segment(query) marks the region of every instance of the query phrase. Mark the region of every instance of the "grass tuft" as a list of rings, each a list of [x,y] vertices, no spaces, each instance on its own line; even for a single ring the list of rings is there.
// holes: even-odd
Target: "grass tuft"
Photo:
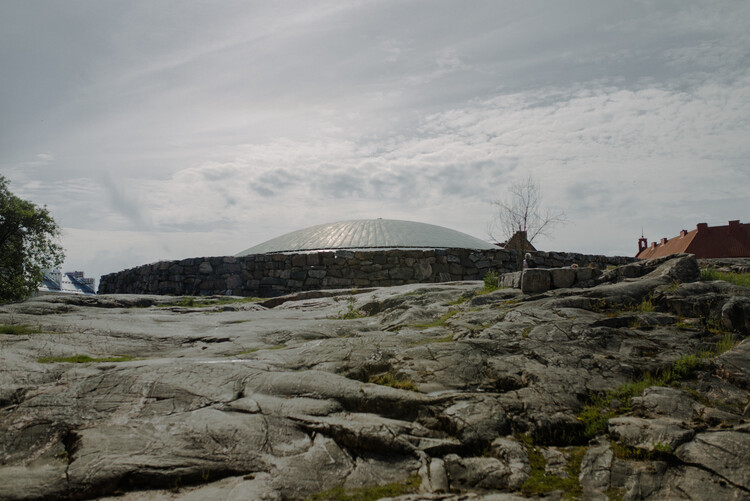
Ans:
[[[0,334],[21,335],[26,334],[39,333],[39,330],[28,325],[12,325],[0,324]]]
[[[375,376],[371,376],[369,379],[370,383],[387,386],[395,388],[418,392],[419,390],[417,385],[411,380],[404,378],[398,378],[391,372],[387,372],[387,373]]]
[[[612,390],[601,396],[594,396],[579,414],[578,419],[584,426],[584,434],[588,439],[606,433],[609,419],[622,414],[630,410],[632,398],[641,395],[646,388],[653,386],[667,386],[690,377],[703,366],[705,360],[719,355],[733,348],[738,340],[731,334],[725,334],[713,349],[693,354],[687,354],[680,357],[669,366],[655,375],[647,373],[638,379],[630,381]]]
[[[745,287],[750,287],[750,273],[742,273],[724,272],[712,269],[703,269],[701,272],[701,281],[707,281],[722,280],[737,285]]]
[[[337,319],[345,319],[343,320],[361,318],[367,316],[366,312],[361,311],[356,309],[355,303],[355,299],[352,294],[347,301],[347,306],[345,311],[340,310],[338,313]]]
[[[545,469],[547,463],[540,449],[534,445],[532,438],[526,434],[519,437],[526,450],[529,459],[531,470],[529,477],[521,487],[521,491],[528,496],[542,494],[556,490],[563,490],[563,499],[580,499],[582,488],[579,481],[582,460],[587,448],[583,447],[575,447],[568,449],[567,477],[561,477],[547,473]]]
[[[455,315],[459,313],[459,310],[451,310],[446,313],[442,315],[439,319],[433,322],[424,324],[416,324],[410,326],[412,327],[421,330],[445,325],[446,321]]]

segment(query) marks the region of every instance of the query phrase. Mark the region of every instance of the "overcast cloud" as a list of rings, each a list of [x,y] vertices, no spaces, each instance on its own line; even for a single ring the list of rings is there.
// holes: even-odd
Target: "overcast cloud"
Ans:
[[[415,1],[214,1],[3,0],[0,4],[0,169],[17,195],[48,206],[65,230],[66,269],[83,269],[92,277],[161,259],[232,254],[281,234],[315,224],[355,218],[393,218],[440,224],[485,239],[493,201],[504,196],[510,184],[532,174],[541,184],[545,204],[565,209],[570,222],[539,242],[540,249],[633,255],[642,229],[651,240],[672,236],[701,222],[724,225],[729,218],[750,222],[750,3],[743,1]]]

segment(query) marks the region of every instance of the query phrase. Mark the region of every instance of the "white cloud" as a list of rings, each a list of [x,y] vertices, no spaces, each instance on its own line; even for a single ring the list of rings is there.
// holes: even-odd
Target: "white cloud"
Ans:
[[[553,4],[537,2],[328,2],[305,4],[112,3],[106,8],[85,1],[64,9],[52,4],[0,5],[0,48],[5,70],[0,78],[0,103],[5,111],[0,128],[0,169],[22,196],[48,206],[74,237],[66,241],[71,261],[101,273],[165,257],[236,252],[284,232],[327,221],[364,217],[391,217],[442,224],[483,237],[492,200],[502,196],[509,183],[531,172],[542,182],[544,201],[567,210],[572,222],[540,245],[545,248],[632,254],[640,228],[663,237],[703,220],[713,224],[747,216],[750,67],[749,7],[739,3],[658,2]],[[35,39],[11,26],[33,22]]]

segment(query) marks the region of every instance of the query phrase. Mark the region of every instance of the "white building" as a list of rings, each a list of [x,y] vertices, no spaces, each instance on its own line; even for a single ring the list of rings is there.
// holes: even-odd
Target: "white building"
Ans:
[[[85,277],[84,272],[80,271],[67,272],[63,273],[58,269],[50,269],[45,272],[44,279],[38,290],[38,294],[42,295],[47,294],[57,294],[61,293],[68,294],[79,294],[92,295],[96,294],[95,287],[95,279]]]

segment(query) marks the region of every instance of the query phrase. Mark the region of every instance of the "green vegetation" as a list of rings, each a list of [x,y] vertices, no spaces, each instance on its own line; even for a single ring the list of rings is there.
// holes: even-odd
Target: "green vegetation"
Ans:
[[[641,395],[646,388],[653,386],[667,386],[680,381],[689,377],[702,366],[705,360],[719,355],[735,346],[737,341],[731,334],[725,334],[713,349],[695,354],[687,354],[679,358],[668,367],[655,375],[647,373],[637,380],[630,381],[600,396],[593,397],[579,414],[578,419],[584,426],[583,434],[587,438],[592,438],[606,432],[609,419],[628,411],[633,397]]]
[[[88,355],[76,355],[71,357],[42,357],[36,360],[40,363],[53,363],[57,362],[62,363],[88,363],[111,362],[125,362],[135,360],[135,357],[127,355],[117,356],[98,358],[94,358]]]
[[[398,378],[391,372],[387,372],[387,373],[375,376],[371,376],[369,379],[370,383],[392,387],[416,392],[419,391],[418,386],[412,381],[402,377]]]
[[[22,335],[25,334],[39,333],[39,330],[28,325],[22,325],[20,324],[16,325],[12,325],[0,324],[0,334]]]
[[[307,498],[306,501],[374,501],[383,498],[399,496],[416,492],[421,483],[421,477],[418,475],[411,475],[406,480],[385,485],[353,488],[345,488],[342,486],[338,486],[320,493],[315,494]]]
[[[42,282],[45,270],[60,266],[64,259],[64,251],[57,242],[60,236],[60,228],[45,206],[40,207],[31,202],[20,199],[8,190],[8,180],[0,174],[0,303],[25,299],[36,291]]]
[[[58,459],[66,464],[70,464],[70,460],[68,450],[64,449],[54,455],[55,458]]]
[[[567,477],[561,477],[546,473],[545,469],[547,463],[540,449],[534,445],[531,436],[521,434],[520,439],[524,446],[530,461],[531,471],[529,478],[525,481],[521,488],[522,492],[528,496],[541,494],[555,490],[563,490],[563,499],[580,499],[582,488],[578,479],[580,472],[582,459],[586,451],[586,447],[576,447],[568,449]]]
[[[606,313],[606,316],[612,318],[616,317],[623,313],[630,312],[650,313],[655,311],[655,306],[653,303],[653,298],[651,294],[647,296],[640,303],[633,305],[620,308]],[[597,305],[593,311],[599,311],[606,308],[606,303],[603,305]]]
[[[710,332],[714,334],[722,334],[727,333],[723,321],[716,315],[712,314],[707,317],[701,316],[700,321],[704,328]]]
[[[225,297],[215,298],[197,299],[191,296],[187,296],[176,302],[158,304],[157,306],[162,308],[169,307],[180,307],[201,308],[231,304],[265,301],[265,298],[249,297]]]
[[[346,311],[339,311],[337,318],[346,320],[347,319],[354,319],[361,318],[367,316],[367,314],[356,309],[355,303],[355,299],[352,294],[347,301]]]
[[[724,272],[712,269],[703,269],[701,272],[701,280],[706,281],[723,280],[739,286],[750,287],[750,273],[740,273]]]
[[[422,330],[434,327],[444,326],[447,320],[459,313],[459,310],[451,310],[441,316],[440,318],[433,322],[422,324],[415,324],[410,326],[416,329]]]
[[[465,296],[461,296],[455,300],[446,303],[450,306],[455,306],[463,304],[470,300],[469,299],[469,298]]]
[[[615,457],[622,460],[646,461],[662,459],[668,459],[674,451],[673,447],[668,444],[660,442],[655,443],[652,450],[639,447],[634,447],[613,441],[611,441],[611,446]]]
[[[642,312],[646,313],[647,312],[654,312],[655,308],[652,301],[653,300],[652,295],[648,295],[647,297],[643,299],[641,303],[633,307],[633,311]]]
[[[484,285],[484,290],[490,292],[498,289],[498,275],[494,271],[490,271],[483,277]]]

